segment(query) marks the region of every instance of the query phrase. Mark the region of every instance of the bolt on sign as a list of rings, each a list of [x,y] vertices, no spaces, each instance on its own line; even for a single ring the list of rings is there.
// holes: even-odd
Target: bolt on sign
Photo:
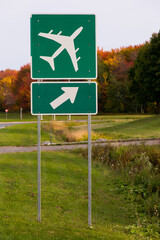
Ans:
[[[72,15],[65,14],[55,15],[35,14],[31,16],[31,77],[34,79],[95,79],[97,76],[97,59],[96,42],[95,19],[95,15],[89,14],[76,14],[78,15],[70,14]]]

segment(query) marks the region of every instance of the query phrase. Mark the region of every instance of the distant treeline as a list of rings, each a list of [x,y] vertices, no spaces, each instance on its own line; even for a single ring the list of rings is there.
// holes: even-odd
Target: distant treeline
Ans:
[[[98,98],[99,112],[104,113],[160,113],[160,32],[153,34],[149,42],[144,43],[143,45],[124,47],[117,49],[113,49],[110,51],[106,51],[98,48],[97,53],[98,75],[97,79],[98,87]],[[30,64],[27,64],[18,71],[8,69],[4,71],[0,71],[0,112],[7,108],[13,111],[17,111],[20,107],[27,111],[30,111],[30,83],[33,81],[30,76]]]

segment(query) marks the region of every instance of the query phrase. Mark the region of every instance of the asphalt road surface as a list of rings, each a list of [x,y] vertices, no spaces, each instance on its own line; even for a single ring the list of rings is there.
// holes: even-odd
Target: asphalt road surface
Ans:
[[[20,124],[24,124],[37,123],[36,121],[32,121],[28,122],[0,122],[0,129],[14,125]]]

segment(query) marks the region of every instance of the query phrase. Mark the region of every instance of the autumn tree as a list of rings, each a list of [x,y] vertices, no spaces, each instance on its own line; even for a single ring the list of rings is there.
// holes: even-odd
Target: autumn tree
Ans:
[[[0,80],[1,80],[7,77],[14,77],[12,78],[16,77],[17,73],[17,71],[15,70],[7,69],[5,70],[1,70],[0,73]]]
[[[12,70],[8,69],[4,71],[0,71],[0,109],[3,110],[6,108],[13,109],[15,102],[15,97],[12,91],[12,89],[16,80],[17,72],[16,70]]]
[[[103,49],[98,49],[98,70],[99,72],[97,81],[98,81],[99,86],[98,90],[100,91],[99,96],[99,103],[100,109],[104,112],[128,112],[133,110],[132,105],[132,100],[129,92],[130,86],[130,81],[128,77],[128,73],[130,69],[134,64],[136,58],[141,47],[141,45],[137,46],[117,49],[113,49],[109,52],[103,51]]]
[[[24,66],[23,66],[20,70],[17,75],[17,79],[16,80],[13,88],[13,92],[15,96],[16,100],[16,104],[15,109],[23,108],[24,110],[28,111],[30,108],[30,85],[32,81],[31,77],[30,76],[30,65],[28,64]]]

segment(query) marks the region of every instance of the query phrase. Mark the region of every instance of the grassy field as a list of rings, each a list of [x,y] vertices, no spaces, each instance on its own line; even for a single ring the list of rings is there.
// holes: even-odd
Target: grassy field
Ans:
[[[17,113],[8,112],[7,115],[7,120],[6,117],[6,113],[0,112],[0,122],[11,122],[11,121],[15,122],[19,121],[37,121],[37,116],[34,116],[29,113],[25,113],[25,111],[22,116],[22,120],[20,118],[20,113],[17,112]],[[94,115],[92,116],[92,120],[102,120],[107,121],[105,120],[111,121],[109,120],[113,121],[115,119],[120,120],[127,119],[125,120],[145,118],[148,116],[152,116],[150,115],[122,115],[124,114],[116,115],[112,114],[110,115],[106,114],[108,115]],[[72,115],[71,118],[71,120],[75,121],[78,120],[87,120],[88,117],[86,116],[80,115],[76,116]],[[67,115],[57,115],[55,116],[57,121],[64,121],[69,120],[69,116]],[[45,115],[44,117],[43,115],[43,120],[46,121],[51,121],[53,117]]]
[[[92,140],[103,139],[117,139],[140,138],[149,138],[160,137],[160,116],[140,115],[106,115],[104,116],[96,116],[92,117]],[[82,141],[87,140],[87,124],[86,119],[80,118],[78,122],[78,116],[74,117],[75,119],[71,121],[52,121],[48,122],[42,121],[42,129],[41,142],[50,141],[56,143],[68,142],[77,141]],[[0,129],[0,146],[26,146],[33,145],[37,144],[37,123],[31,123],[27,124],[14,125],[6,128]]]
[[[159,115],[155,116],[138,116],[134,115],[132,116],[112,116],[108,116],[109,118],[105,121],[103,120],[99,122],[93,121],[92,124],[92,129],[95,134],[97,134],[103,138],[110,140],[111,139],[125,139],[132,138],[159,138],[160,136],[160,117]],[[87,125],[83,125],[79,126],[75,126],[74,129],[79,129],[83,130],[86,129],[87,131]]]
[[[23,121],[36,121],[37,119],[37,117],[35,116],[33,116],[29,113],[23,113],[22,117],[22,121],[20,118],[20,114],[19,112],[11,113],[13,112],[8,112],[6,116],[6,113],[0,112],[0,122],[7,122],[14,121],[12,122]]]
[[[33,124],[27,124],[15,125],[1,129],[0,130],[0,146],[28,146],[37,144],[37,124],[31,123]],[[49,133],[43,131],[42,134],[42,141],[45,140],[49,140]]]
[[[5,154],[0,154],[0,217],[1,221],[0,226],[0,240],[57,240],[83,240],[81,239],[90,240],[150,240],[158,239],[158,237],[145,238],[144,231],[151,231],[154,237],[154,230],[150,224],[146,230],[139,222],[139,217],[137,217],[134,202],[129,200],[128,191],[130,188],[123,183],[121,185],[121,176],[118,177],[109,167],[98,162],[93,162],[92,171],[93,188],[92,189],[93,229],[88,229],[87,216],[87,191],[87,160],[75,152],[42,152],[42,223],[37,223],[37,153],[27,153]],[[160,137],[160,116],[142,115],[104,115],[104,116],[92,116],[92,139],[106,138],[107,139]],[[54,142],[75,141],[87,140],[87,116],[72,116],[72,121],[66,121],[68,116],[63,116],[57,117],[55,122],[51,122],[51,116],[46,116],[42,122],[42,127],[41,142],[50,141]],[[37,144],[37,123],[15,125],[0,129],[0,146],[28,146]],[[5,120],[5,114],[0,115],[0,121],[14,121],[18,121],[18,113]],[[21,121],[30,121],[36,120],[36,117],[31,117],[30,114],[26,114],[26,118]],[[147,162],[147,156],[142,152],[143,156]],[[98,150],[94,154],[98,157]],[[127,189],[127,191],[122,191],[122,188]],[[113,161],[115,161],[114,153],[113,155]],[[128,162],[128,155],[125,155]],[[141,225],[142,233],[139,228]]]
[[[129,234],[126,229],[128,225],[132,225],[136,220],[134,213],[134,207],[131,203],[127,201],[126,195],[116,193],[116,187],[112,173],[107,167],[105,168],[100,164],[93,164],[92,172],[93,184],[92,201],[93,227],[92,231],[88,228],[87,217],[87,161],[76,154],[67,152],[54,153],[48,152],[42,152],[42,223],[37,223],[37,166],[36,153],[2,154],[0,164],[0,217],[1,221],[0,226],[0,239],[7,240],[28,240],[32,239],[37,240],[51,239],[68,240],[95,239],[99,240],[103,239],[108,240],[130,240],[141,239],[133,234]]]
[[[153,116],[140,119],[138,119],[128,122],[120,123],[119,125],[117,124],[113,126],[108,127],[106,126],[102,126],[104,127],[99,126],[97,126],[99,127],[94,129],[96,132],[103,133],[107,138],[116,139],[138,138],[152,138],[156,137],[159,138],[160,136],[160,115],[156,115],[158,116]]]

